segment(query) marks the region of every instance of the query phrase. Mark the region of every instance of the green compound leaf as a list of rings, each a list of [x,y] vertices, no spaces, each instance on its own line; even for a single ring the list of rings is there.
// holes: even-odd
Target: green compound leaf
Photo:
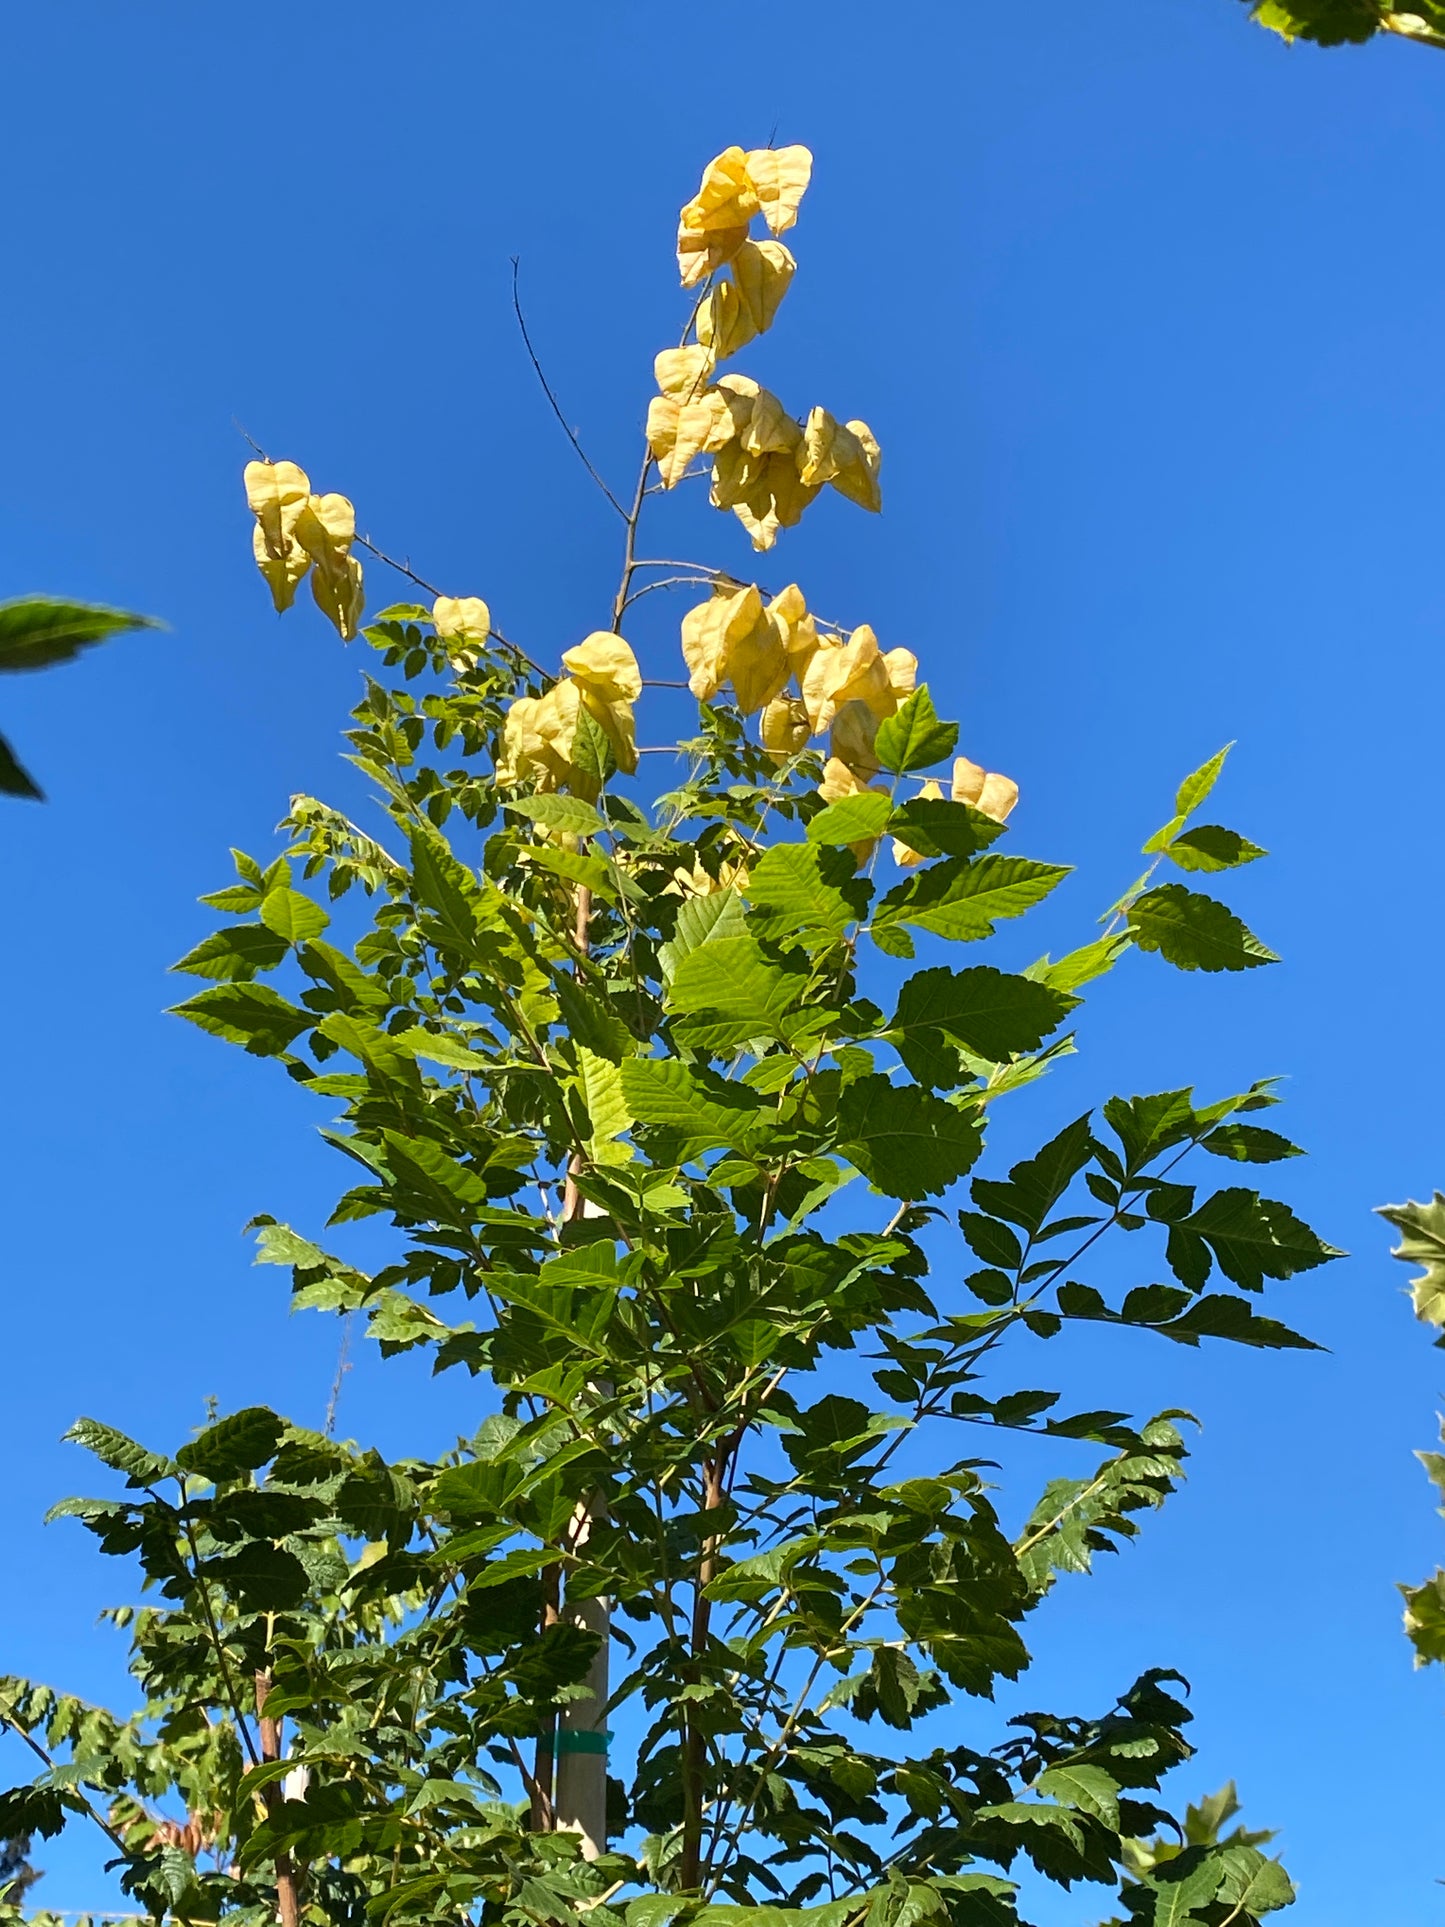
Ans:
[[[1224,1274],[1246,1290],[1262,1290],[1264,1278],[1285,1279],[1344,1254],[1324,1241],[1283,1204],[1246,1189],[1232,1187],[1216,1193],[1180,1224],[1210,1247]]]
[[[1244,970],[1280,960],[1230,911],[1216,900],[1176,884],[1165,884],[1143,894],[1129,909],[1129,926],[1140,948],[1157,952],[1178,969],[1211,972]]]

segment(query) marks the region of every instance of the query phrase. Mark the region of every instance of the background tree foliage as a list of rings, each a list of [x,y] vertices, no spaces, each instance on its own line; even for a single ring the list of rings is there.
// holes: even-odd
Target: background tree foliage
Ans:
[[[1328,46],[1364,42],[1381,33],[1392,34],[1432,46],[1445,47],[1445,7],[1436,0],[1414,0],[1408,9],[1396,9],[1385,0],[1247,0],[1254,20],[1288,40],[1302,39]]]
[[[260,1259],[290,1269],[296,1304],[362,1317],[385,1353],[419,1348],[478,1383],[478,1426],[441,1461],[395,1461],[254,1406],[167,1452],[85,1418],[70,1435],[114,1475],[103,1495],[57,1506],[142,1573],[144,1600],[109,1615],[129,1635],[138,1706],[124,1717],[20,1678],[0,1681],[0,1715],[36,1755],[36,1777],[0,1796],[0,1835],[52,1834],[75,1817],[105,1831],[125,1890],[157,1920],[484,1921],[761,1927],[996,1927],[1022,1919],[1017,1874],[1102,1889],[1119,1922],[1249,1924],[1294,1898],[1264,1835],[1231,1830],[1232,1791],[1174,1821],[1158,1793],[1189,1750],[1182,1682],[1150,1653],[1112,1705],[1031,1713],[991,1731],[979,1703],[1027,1668],[1029,1618],[1056,1582],[1126,1542],[1183,1476],[1185,1413],[1070,1409],[1037,1381],[1039,1349],[1098,1326],[1280,1349],[1310,1342],[1258,1306],[1262,1292],[1335,1254],[1250,1174],[1297,1151],[1261,1121],[1274,1093],[1112,1095],[1004,1171],[980,1168],[992,1107],[1023,1094],[1073,1043],[1088,985],[1118,967],[1251,971],[1273,953],[1200,883],[1265,854],[1202,813],[1225,766],[1222,751],[1183,781],[1139,875],[1067,955],[1011,971],[970,951],[1053,892],[1068,868],[1001,848],[1015,785],[961,756],[908,651],[818,616],[802,593],[639,552],[639,527],[695,471],[764,551],[828,489],[875,510],[882,454],[863,421],[799,415],[725,363],[773,322],[795,268],[787,247],[811,161],[794,147],[719,155],[680,217],[679,266],[692,299],[678,347],[663,351],[635,488],[607,495],[621,523],[620,578],[588,638],[527,654],[474,595],[390,606],[368,621],[352,505],[285,461],[248,467],[257,561],[280,608],[309,574],[317,606],[374,652],[347,740],[381,807],[370,830],[313,797],[292,798],[283,856],[235,855],[235,878],[204,900],[223,920],[176,968],[202,981],[180,1014],[277,1068],[328,1107],[347,1175],[330,1227],[381,1218],[396,1230],[390,1261],[369,1274],[304,1230],[258,1219]],[[655,798],[638,781],[637,706],[660,705],[624,633],[637,599],[667,586],[701,593],[681,622],[683,665],[700,709],[673,787]],[[994,1461],[1016,1433],[1052,1446],[1055,1474],[1020,1504]],[[1136,1283],[1106,1290],[1096,1265],[1104,1239],[1123,1243]]]
[[[1445,1196],[1437,1191],[1429,1204],[1409,1203],[1380,1207],[1380,1214],[1403,1234],[1392,1255],[1406,1262],[1425,1267],[1411,1282],[1412,1301],[1418,1318],[1441,1332],[1434,1343],[1445,1350]],[[1445,1569],[1438,1569],[1423,1585],[1401,1587],[1405,1602],[1405,1629],[1415,1649],[1416,1664],[1445,1663]],[[1445,1498],[1445,1454],[1422,1450],[1418,1455],[1431,1481]],[[1441,1440],[1445,1443],[1445,1421]]]

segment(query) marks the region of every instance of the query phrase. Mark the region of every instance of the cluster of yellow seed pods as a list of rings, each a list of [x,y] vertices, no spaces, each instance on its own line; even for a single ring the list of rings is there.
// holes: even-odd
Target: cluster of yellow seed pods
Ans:
[[[840,422],[820,407],[799,422],[769,391],[741,373],[716,376],[717,366],[770,327],[795,273],[795,258],[778,237],[792,227],[811,177],[812,156],[804,146],[746,151],[732,146],[708,164],[697,194],[680,212],[677,249],[683,287],[704,287],[683,345],[656,357],[658,389],[647,414],[647,445],[664,488],[676,487],[699,457],[712,458],[712,503],[737,515],[758,549],[768,549],[826,485],[873,513],[880,508],[878,443],[864,421]],[[820,793],[830,803],[875,787],[877,729],[916,688],[918,659],[905,648],[882,649],[871,626],[844,632],[815,619],[796,583],[766,600],[759,586],[723,581],[681,620],[681,643],[691,692],[702,703],[727,695],[745,719],[757,715],[760,746],[781,767],[820,737],[828,741]],[[496,771],[499,785],[569,792],[595,802],[608,765],[633,774],[637,766],[635,711],[644,682],[632,645],[613,631],[596,631],[562,655],[563,674],[541,695],[516,699],[505,718]],[[248,500],[256,518],[254,553],[279,611],[288,608],[308,570],[317,602],[347,641],[359,628],[364,598],[352,503],[342,495],[313,495],[307,475],[293,462],[252,461],[244,470]],[[471,669],[491,633],[490,611],[480,598],[441,597],[432,606],[434,629],[459,670]],[[1002,822],[1018,798],[1012,781],[959,757],[952,772],[951,794]],[[716,887],[716,879],[678,872],[680,891]],[[905,866],[923,859],[895,839],[894,858]],[[750,229],[760,218],[769,234],[755,241]],[[929,780],[922,795],[942,796],[941,783]]]

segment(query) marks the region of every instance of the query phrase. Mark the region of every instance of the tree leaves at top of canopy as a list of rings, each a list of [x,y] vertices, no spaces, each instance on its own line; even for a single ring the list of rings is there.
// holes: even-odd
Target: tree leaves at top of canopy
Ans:
[[[1327,46],[1363,43],[1382,31],[1432,45],[1445,46],[1445,7],[1436,0],[1409,0],[1409,6],[1395,8],[1389,0],[1247,0],[1254,20],[1289,41],[1301,39]]]
[[[296,1305],[360,1316],[384,1353],[420,1349],[477,1379],[483,1422],[435,1462],[391,1462],[253,1408],[213,1421],[168,1460],[101,1425],[79,1430],[128,1488],[64,1506],[151,1585],[133,1624],[142,1713],[131,1723],[5,1682],[0,1704],[64,1755],[61,1771],[122,1834],[127,1887],[149,1911],[197,1920],[297,1911],[321,1927],[476,1920],[661,1927],[683,1910],[707,1927],[1007,1927],[1019,1860],[1056,1882],[1118,1882],[1132,1841],[1167,1821],[1141,1794],[1186,1755],[1183,1706],[1149,1674],[1103,1719],[1027,1715],[991,1753],[911,1731],[957,1693],[983,1694],[1027,1664],[1023,1622],[1050,1582],[1124,1542],[1177,1481],[1183,1446],[1171,1425],[1104,1408],[1058,1414],[1012,1342],[1132,1330],[1277,1348],[1307,1344],[1242,1296],[1331,1255],[1285,1206],[1232,1186],[1199,1201],[1180,1161],[1277,1162],[1288,1142],[1236,1119],[1273,1101],[1264,1087],[1204,1105],[1182,1090],[1112,1100],[973,1187],[970,1211],[935,1206],[978,1165],[985,1117],[1066,1051],[1078,991],[1142,946],[1190,969],[1245,969],[1269,956],[1222,903],[1145,877],[1103,914],[1108,933],[1026,971],[941,964],[941,943],[981,942],[1049,896],[1067,871],[994,844],[1018,786],[962,754],[946,779],[924,777],[960,747],[903,649],[703,563],[652,564],[627,511],[620,587],[587,638],[537,635],[540,663],[500,639],[480,596],[389,609],[363,633],[389,674],[367,677],[347,743],[385,813],[377,836],[312,797],[292,802],[289,852],[268,866],[235,852],[237,881],[205,900],[225,920],[179,966],[206,981],[181,1014],[283,1069],[327,1106],[326,1136],[352,1166],[331,1223],[379,1220],[373,1274],[264,1219],[260,1259],[289,1267]],[[697,338],[663,354],[636,514],[658,515],[694,455],[713,456],[714,500],[765,546],[827,485],[876,509],[878,448],[863,423],[793,417],[753,379],[716,370],[772,319],[794,263],[747,225],[789,226],[806,173],[799,148],[720,155],[685,217],[687,268],[707,280]],[[659,566],[701,578],[707,600],[683,618],[682,651],[701,710],[674,789],[646,807],[633,791],[635,716],[655,675],[617,630]],[[360,607],[350,502],[315,496],[295,465],[259,463],[249,475],[259,564],[280,604],[306,571],[344,637]],[[1247,1927],[1275,1878],[1227,1859],[1243,1842],[1197,1841],[1137,1896],[1155,1918],[1181,1919],[1184,1896]],[[1191,823],[1225,768],[1223,751],[1186,777],[1148,855],[1212,875],[1259,854],[1237,831]],[[1018,1545],[993,1509],[1016,1432],[1060,1452]],[[1081,1274],[1115,1229],[1161,1245],[1178,1283],[1122,1281],[1116,1308]],[[567,1804],[579,1779],[599,1798],[609,1706],[629,1733],[608,1830],[594,1811],[587,1859]],[[329,929],[322,899],[363,889]],[[1114,1455],[1081,1477],[1079,1441]],[[829,1365],[852,1350],[846,1398]],[[1215,1267],[1240,1288],[1201,1295]]]

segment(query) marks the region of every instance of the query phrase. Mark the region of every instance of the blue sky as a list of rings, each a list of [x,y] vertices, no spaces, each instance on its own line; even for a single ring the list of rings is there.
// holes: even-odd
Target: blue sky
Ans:
[[[1104,1404],[1192,1407],[1205,1422],[1191,1484],[1126,1557],[1051,1598],[1023,1704],[1092,1708],[1151,1663],[1192,1678],[1201,1752],[1178,1786],[1196,1794],[1235,1774],[1254,1823],[1279,1825],[1311,1927],[1440,1919],[1438,1766],[1445,1679],[1412,1673],[1394,1586],[1434,1567],[1442,1539],[1412,1448],[1431,1444],[1443,1366],[1410,1316],[1373,1205],[1445,1182],[1439,1119],[1441,475],[1444,283],[1427,185],[1445,168],[1445,62],[1404,44],[1324,54],[1251,31],[1236,0],[1129,0],[1072,8],[816,1],[730,15],[658,5],[324,4],[285,12],[55,0],[7,19],[0,218],[9,268],[0,319],[0,593],[69,592],[156,612],[171,627],[1,690],[0,723],[53,796],[47,807],[6,805],[8,1097],[0,1666],[101,1696],[117,1686],[119,1650],[93,1617],[122,1591],[74,1526],[40,1527],[44,1506],[91,1477],[58,1434],[84,1411],[171,1444],[199,1420],[205,1395],[320,1419],[336,1353],[333,1327],[286,1316],[283,1274],[252,1270],[244,1222],[263,1209],[314,1232],[339,1184],[312,1105],[277,1073],[160,1014],[180,988],[165,968],[209,927],[194,897],[226,880],[229,843],[264,853],[292,790],[354,801],[336,737],[360,667],[308,605],[278,623],[251,565],[236,421],[357,503],[362,528],[456,594],[485,594],[505,631],[550,656],[607,619],[617,531],[536,393],[507,304],[514,253],[536,343],[599,464],[631,473],[653,354],[679,327],[670,227],[704,160],[729,142],[806,141],[818,168],[794,241],[801,268],[778,331],[746,364],[790,397],[868,419],[885,447],[885,515],[875,522],[830,499],[777,552],[820,607],[914,649],[971,754],[1021,781],[1016,846],[1080,868],[1018,953],[1069,942],[1120,888],[1183,772],[1238,738],[1217,813],[1273,851],[1230,894],[1285,963],[1240,979],[1183,978],[1139,958],[1091,1002],[1080,1055],[1003,1128],[1005,1153],[1111,1092],[1286,1075],[1286,1127],[1315,1154],[1279,1182],[1350,1260],[1278,1290],[1274,1307],[1331,1348],[1310,1358],[1106,1345],[1068,1368]],[[440,1448],[477,1417],[470,1389],[362,1358],[346,1384],[343,1425],[389,1450]],[[747,564],[746,539],[693,502],[663,504],[649,551]],[[83,1909],[109,1897],[96,1854],[80,1836],[47,1847],[46,1905]],[[638,647],[668,661],[676,613],[655,597]],[[1048,1920],[1091,1919],[1078,1896]]]

